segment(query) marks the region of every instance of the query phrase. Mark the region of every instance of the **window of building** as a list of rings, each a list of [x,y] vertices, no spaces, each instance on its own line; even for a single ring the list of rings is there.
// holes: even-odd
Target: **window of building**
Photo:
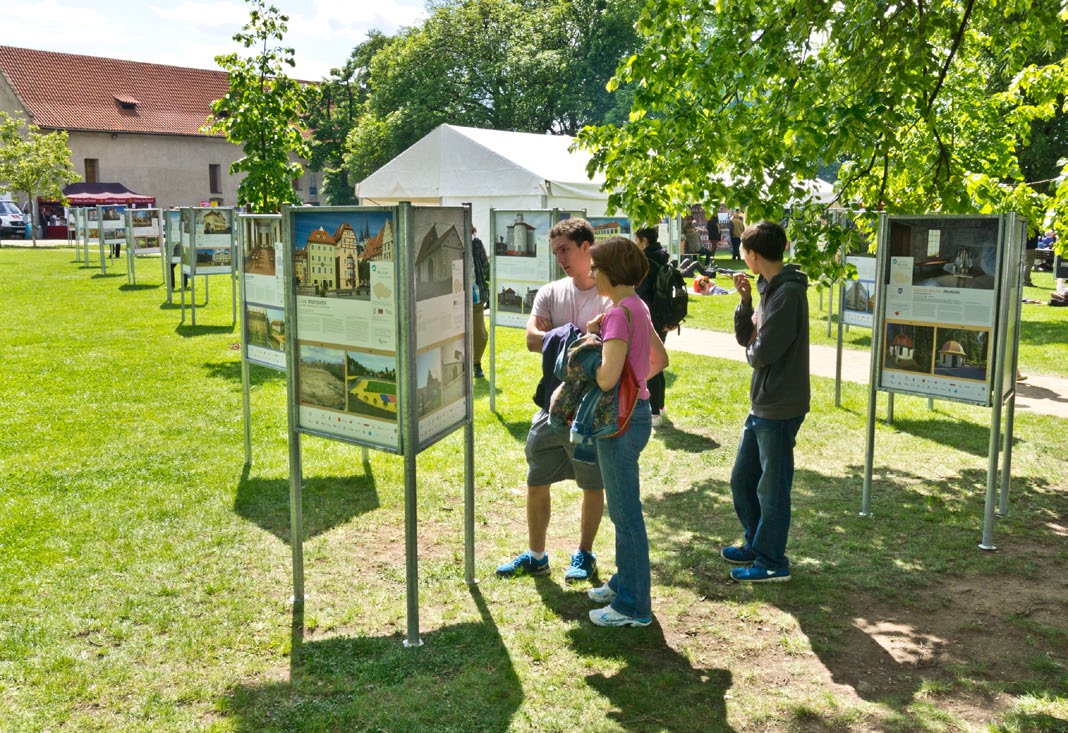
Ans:
[[[303,189],[301,185],[303,177],[298,177],[293,180],[293,187],[295,191],[299,191]]]
[[[85,158],[84,161],[84,171],[85,181],[88,183],[94,183],[99,182],[99,170],[98,159]]]
[[[219,164],[209,164],[209,187],[210,193],[217,194],[222,192],[221,189],[220,166]]]

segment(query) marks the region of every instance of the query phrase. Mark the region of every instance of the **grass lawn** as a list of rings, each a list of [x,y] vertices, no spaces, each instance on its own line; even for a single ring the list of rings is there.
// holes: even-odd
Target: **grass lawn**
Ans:
[[[418,456],[421,648],[406,648],[403,458],[313,437],[303,440],[306,611],[296,623],[288,602],[291,593],[285,381],[282,373],[251,367],[253,466],[244,469],[239,331],[231,326],[229,283],[213,277],[211,305],[197,311],[197,327],[179,324],[179,306],[166,306],[157,259],[138,262],[138,286],[75,263],[72,249],[0,249],[0,352],[0,664],[0,731],[469,731],[476,732],[931,731],[1068,732],[1068,455],[1061,440],[1068,421],[1017,411],[1010,512],[995,525],[996,552],[980,552],[989,411],[952,403],[898,398],[894,426],[878,425],[872,517],[860,518],[867,389],[846,383],[838,410],[832,380],[813,379],[813,410],[798,435],[790,583],[751,587],[731,583],[717,550],[740,539],[727,481],[747,398],[749,372],[743,363],[673,352],[668,377],[669,427],[656,432],[642,458],[643,496],[652,552],[654,624],[647,629],[600,629],[589,624],[584,589],[565,585],[561,576],[577,537],[579,492],[571,482],[556,487],[549,537],[552,576],[500,581],[493,568],[525,547],[523,447],[540,360],[525,351],[520,329],[497,329],[496,414],[490,412],[487,381],[476,385],[476,587],[463,583],[462,430]],[[1068,376],[1064,310],[1025,305],[1023,369]],[[698,299],[686,327],[727,328],[734,299]],[[613,527],[606,515],[596,546],[603,572],[613,570]],[[852,343],[861,348],[868,333],[853,328]]]

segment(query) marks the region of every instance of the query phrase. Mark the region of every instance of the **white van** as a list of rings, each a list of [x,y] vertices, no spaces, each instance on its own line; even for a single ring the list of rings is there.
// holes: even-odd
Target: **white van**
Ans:
[[[24,238],[26,233],[26,219],[20,209],[9,194],[0,194],[0,237],[11,237]]]

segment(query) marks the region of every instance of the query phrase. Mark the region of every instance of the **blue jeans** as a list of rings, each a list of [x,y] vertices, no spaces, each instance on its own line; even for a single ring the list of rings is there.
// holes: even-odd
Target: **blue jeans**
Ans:
[[[745,546],[753,550],[759,565],[773,571],[788,569],[789,563],[785,553],[791,517],[791,490],[794,471],[793,446],[804,416],[782,420],[760,418],[750,414],[746,418],[730,480],[734,506],[744,530]]]
[[[617,612],[636,618],[651,618],[650,569],[648,541],[640,497],[639,456],[648,442],[651,431],[651,414],[648,400],[638,400],[627,431],[616,438],[602,438],[596,440],[598,460],[604,484],[608,512],[616,531],[616,572],[607,584],[617,594],[611,605]]]

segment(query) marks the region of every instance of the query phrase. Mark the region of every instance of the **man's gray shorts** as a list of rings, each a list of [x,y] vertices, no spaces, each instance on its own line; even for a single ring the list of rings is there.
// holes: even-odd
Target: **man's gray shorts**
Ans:
[[[574,479],[580,488],[590,490],[603,490],[603,483],[598,464],[572,460],[574,448],[570,441],[568,431],[557,431],[550,427],[548,413],[542,409],[532,419],[532,424],[526,440],[526,456],[528,463],[527,485],[532,486],[548,485],[560,481]]]

